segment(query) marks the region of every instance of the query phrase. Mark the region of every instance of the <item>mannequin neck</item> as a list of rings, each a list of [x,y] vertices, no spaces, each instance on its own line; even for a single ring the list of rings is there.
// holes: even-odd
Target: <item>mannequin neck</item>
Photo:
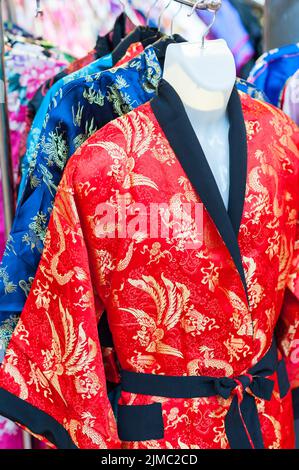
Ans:
[[[208,126],[211,128],[215,128],[219,126],[222,126],[224,121],[227,121],[227,108],[232,91],[232,88],[215,92],[210,92],[205,89],[194,86],[193,93],[196,98],[192,104],[184,97],[183,90],[179,92],[176,90],[183,101],[185,109],[191,123],[198,122],[203,129]],[[192,89],[189,86],[189,91]]]

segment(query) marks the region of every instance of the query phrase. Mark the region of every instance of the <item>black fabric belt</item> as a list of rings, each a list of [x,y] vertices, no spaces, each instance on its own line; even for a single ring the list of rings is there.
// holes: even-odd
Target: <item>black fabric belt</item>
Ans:
[[[270,349],[260,361],[244,375],[232,378],[223,377],[219,378],[204,376],[168,376],[138,373],[123,370],[121,386],[123,391],[140,394],[169,398],[194,398],[220,396],[226,399],[232,396],[232,401],[225,419],[225,427],[227,438],[232,449],[263,449],[264,446],[256,402],[256,397],[269,401],[273,395],[274,381],[267,378],[277,372],[281,399],[287,394],[290,386],[284,361],[278,361],[276,342],[274,341]],[[160,403],[154,403],[158,406],[120,406],[118,424],[119,435],[122,440],[142,440],[162,438],[164,433],[160,430],[163,425],[161,407]],[[144,435],[142,428],[147,429]],[[160,406],[161,417],[158,415]],[[143,426],[142,421],[148,424]]]

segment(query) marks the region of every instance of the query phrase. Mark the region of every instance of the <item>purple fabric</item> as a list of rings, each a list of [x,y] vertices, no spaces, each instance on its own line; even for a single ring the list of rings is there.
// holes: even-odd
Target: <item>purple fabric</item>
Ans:
[[[244,27],[238,12],[231,4],[228,0],[222,0],[222,6],[217,14],[216,20],[211,30],[212,37],[225,39],[235,58],[237,70],[238,73],[248,61],[254,57],[255,52],[250,40],[248,33]],[[198,14],[203,21],[207,24],[211,23],[212,13],[198,10]]]
[[[0,417],[0,450],[9,449],[24,449],[23,442],[22,431],[18,426],[8,420],[4,418]]]
[[[288,81],[285,87],[283,100],[282,107],[283,111],[287,114],[299,125],[299,69]]]

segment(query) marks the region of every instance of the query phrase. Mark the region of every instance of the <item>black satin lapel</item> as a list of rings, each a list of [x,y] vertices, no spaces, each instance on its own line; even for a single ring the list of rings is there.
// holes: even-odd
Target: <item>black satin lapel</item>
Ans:
[[[244,205],[246,188],[247,170],[247,136],[245,123],[239,94],[236,89],[234,89],[228,106],[228,112],[230,120],[229,143],[230,141],[230,186],[228,212],[229,217],[237,238],[239,232]]]
[[[235,263],[243,284],[245,291],[247,292],[245,276],[239,247],[236,234],[234,230],[214,177],[200,144],[187,115],[184,107],[176,91],[163,79],[160,84],[157,96],[152,99],[151,104],[152,109],[171,146],[180,162],[186,174],[203,203],[215,224]]]

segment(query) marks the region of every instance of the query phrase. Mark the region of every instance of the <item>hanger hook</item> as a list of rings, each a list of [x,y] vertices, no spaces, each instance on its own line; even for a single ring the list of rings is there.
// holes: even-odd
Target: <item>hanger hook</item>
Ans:
[[[215,22],[217,14],[217,11],[214,11],[213,13],[213,17],[211,22],[208,26],[202,37],[202,42],[201,47],[204,48],[205,44],[206,37],[207,37],[209,33]]]
[[[206,30],[202,36],[202,42],[201,47],[204,48],[205,44],[205,40],[214,24],[216,19],[217,13],[220,8],[222,4],[222,0],[210,0],[212,1],[206,3],[205,0],[200,0],[196,2],[192,8],[191,12],[188,15],[189,17],[193,15],[197,8],[202,4],[206,4],[206,10],[213,12],[213,17],[211,23],[208,25]]]
[[[174,33],[174,26],[175,20],[181,11],[183,7],[183,3],[182,5],[181,3],[177,11],[174,15],[171,22],[171,36],[173,39]]]
[[[43,11],[41,5],[41,0],[36,0],[36,13],[35,15],[37,19],[40,15],[42,18],[43,14]]]
[[[161,29],[162,19],[164,14],[172,2],[174,0],[169,0],[169,1],[162,11],[159,17],[158,22],[158,30],[160,33]]]
[[[150,20],[150,16],[152,11],[159,2],[161,0],[155,0],[153,4],[150,7],[147,13],[146,18],[147,18],[146,22],[146,26],[149,26]]]
[[[127,5],[126,6],[126,1],[124,0],[119,0],[121,5],[122,6],[124,11],[126,11]]]
[[[129,0],[119,0],[120,3],[123,8],[123,12],[127,14],[128,17],[135,27],[139,26],[139,24],[135,16],[136,15],[131,12],[130,3],[127,1]]]

